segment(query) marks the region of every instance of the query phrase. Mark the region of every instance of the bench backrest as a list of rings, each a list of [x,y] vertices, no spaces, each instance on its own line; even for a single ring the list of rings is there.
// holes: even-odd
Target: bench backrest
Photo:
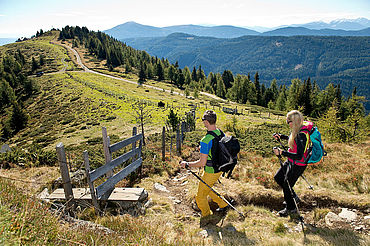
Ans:
[[[131,137],[111,145],[105,127],[102,128],[103,138],[104,154],[105,156],[106,164],[94,170],[90,170],[90,168],[87,151],[84,151],[84,158],[86,174],[94,206],[98,209],[97,200],[102,199],[107,199],[117,183],[126,177],[133,172],[142,165],[141,151],[142,147],[143,134],[136,134],[136,127],[133,131],[134,135]],[[123,154],[112,160],[112,153],[121,149],[129,145],[133,145],[132,146],[131,150]],[[108,177],[106,181],[99,185],[98,187],[94,188],[94,181],[105,175]],[[131,159],[131,163],[127,165],[116,173],[113,173],[114,168],[122,164]],[[136,148],[136,144],[139,140],[139,144]]]

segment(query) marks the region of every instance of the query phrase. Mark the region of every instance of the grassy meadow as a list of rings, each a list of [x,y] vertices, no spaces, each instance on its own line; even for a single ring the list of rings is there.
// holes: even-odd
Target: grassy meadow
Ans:
[[[299,206],[307,224],[304,233],[300,231],[300,225],[288,218],[280,218],[275,213],[282,208],[282,192],[272,179],[280,165],[278,159],[272,155],[272,147],[280,145],[272,139],[273,132],[288,133],[283,112],[275,113],[249,105],[241,105],[210,98],[201,94],[193,100],[167,91],[180,91],[168,84],[149,81],[144,84],[156,86],[159,90],[92,73],[82,72],[73,61],[66,49],[50,42],[56,42],[57,32],[48,36],[0,47],[0,55],[20,49],[28,57],[43,54],[48,58],[44,76],[34,78],[40,90],[23,104],[29,116],[29,124],[7,143],[14,149],[13,153],[2,155],[0,174],[0,244],[5,245],[370,245],[369,222],[364,221],[367,230],[357,230],[348,222],[330,227],[325,224],[325,215],[330,212],[339,213],[342,207],[354,209],[363,217],[370,214],[370,141],[369,136],[364,142],[351,144],[333,143],[324,142],[328,154],[323,163],[308,167],[304,174],[315,190],[309,190],[305,181],[301,177],[294,188],[302,200]],[[152,121],[145,126],[147,144],[143,150],[143,179],[131,178],[130,185],[142,187],[148,191],[151,205],[139,216],[105,214],[100,217],[96,216],[91,208],[80,208],[76,218],[97,223],[103,227],[90,227],[68,222],[52,204],[38,200],[37,195],[45,188],[52,188],[53,181],[60,176],[58,165],[55,161],[55,145],[63,141],[73,171],[82,169],[82,153],[86,148],[89,152],[91,165],[95,168],[103,164],[104,158],[100,127],[106,127],[112,143],[129,137],[136,125],[131,106],[136,100],[145,100],[148,104],[147,109],[151,111]],[[236,211],[230,210],[223,221],[207,229],[207,237],[199,226],[199,215],[190,207],[197,190],[198,180],[184,170],[180,170],[178,164],[181,159],[194,160],[198,157],[197,145],[205,130],[200,119],[205,109],[214,109],[218,116],[218,127],[238,137],[243,147],[232,179],[221,178],[221,183],[214,186],[220,193],[235,200],[237,208],[247,215],[242,221]],[[165,162],[161,160],[161,132],[171,107],[182,117],[196,105],[196,131],[186,133],[181,155],[176,155],[174,146],[170,155],[168,142]],[[135,76],[121,73],[119,69],[113,72],[104,69],[104,61],[99,61],[89,56],[83,48],[79,46],[78,50],[88,68],[137,82]],[[238,109],[242,114],[234,116],[221,111],[222,106]],[[169,194],[158,193],[153,187],[156,182],[167,186]],[[49,166],[40,165],[42,157],[50,159]],[[124,186],[129,183],[123,180],[117,186]],[[158,107],[159,102],[165,103],[166,107]],[[167,140],[174,133],[167,132]],[[173,197],[181,201],[176,204]],[[67,71],[60,72],[66,65]],[[5,168],[5,161],[11,164]]]

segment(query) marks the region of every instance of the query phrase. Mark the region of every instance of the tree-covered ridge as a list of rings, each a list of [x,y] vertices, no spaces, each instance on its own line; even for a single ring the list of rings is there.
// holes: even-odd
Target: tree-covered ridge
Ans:
[[[283,111],[294,109],[301,108],[306,115],[318,117],[326,113],[329,108],[333,105],[337,105],[340,112],[340,118],[344,120],[356,109],[360,111],[361,115],[364,115],[364,109],[362,105],[363,99],[358,97],[356,92],[346,98],[342,96],[342,90],[340,84],[336,85],[329,83],[325,90],[321,90],[315,80],[312,84],[310,77],[303,81],[299,79],[293,79],[290,86],[283,85],[278,86],[276,80],[273,80],[269,88],[260,82],[260,75],[257,71],[252,80],[249,75],[235,75],[228,69],[223,71],[223,73],[210,73],[206,75],[201,65],[192,68],[192,72],[186,65],[182,70],[176,61],[173,65],[166,59],[149,56],[145,51],[136,50],[117,40],[101,32],[96,32],[90,31],[86,28],[74,27],[67,26],[60,31],[60,39],[72,39],[75,46],[83,44],[90,52],[90,53],[100,59],[106,59],[108,68],[113,69],[118,66],[123,67],[126,73],[132,72],[138,74],[140,82],[144,82],[148,79],[155,79],[159,81],[166,80],[181,88],[185,88],[185,94],[189,95],[191,90],[195,92],[204,91],[212,93],[220,97],[244,104],[248,103]],[[268,66],[265,64],[260,64],[261,71]],[[342,64],[341,66],[351,66],[351,64]],[[293,61],[287,61],[287,63],[295,63],[294,58]],[[352,100],[357,101],[352,104]]]
[[[370,37],[346,37],[332,36],[328,37],[318,36],[268,37],[260,36],[247,36],[230,39],[220,39],[208,37],[201,37],[185,34],[173,34],[166,37],[158,38],[142,38],[126,40],[127,44],[135,48],[147,51],[149,54],[167,58],[171,62],[178,61],[180,66],[197,67],[201,65],[206,73],[212,72],[216,73],[229,70],[236,74],[254,74],[258,71],[262,83],[266,85],[270,84],[272,80],[276,79],[278,84],[290,84],[291,80],[295,78],[306,79],[310,77],[312,81],[316,81],[321,89],[325,88],[329,83],[341,84],[342,93],[349,97],[356,85],[359,95],[366,96],[370,94],[368,84],[370,76]],[[370,104],[366,104],[368,111],[370,108]]]
[[[5,112],[5,117],[2,117],[0,123],[0,137],[5,139],[9,138],[26,126],[28,117],[22,106],[24,100],[28,98],[35,90],[35,87],[33,81],[27,77],[27,73],[24,68],[26,61],[26,59],[18,49],[14,55],[7,55],[0,60],[0,113],[2,116]],[[37,68],[38,64],[34,58],[32,58],[32,70]]]

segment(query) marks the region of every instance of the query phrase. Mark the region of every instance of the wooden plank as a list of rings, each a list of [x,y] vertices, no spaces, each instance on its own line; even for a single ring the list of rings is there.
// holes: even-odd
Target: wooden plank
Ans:
[[[139,199],[142,195],[144,191],[144,188],[115,188],[112,193],[108,199],[108,200],[121,201],[138,201]]]
[[[116,143],[110,146],[109,149],[111,153],[116,151],[130,144],[132,144],[141,139],[142,138],[142,134],[139,134],[129,138]]]
[[[95,181],[97,179],[112,170],[119,165],[123,163],[133,156],[140,153],[141,149],[140,148],[136,148],[134,151],[130,151],[118,157],[112,161],[103,166],[100,167],[90,172],[90,176],[91,182]]]
[[[111,189],[113,189],[115,185],[116,184],[121,180],[127,176],[132,172],[138,168],[142,163],[142,158],[139,158],[116,174],[110,178],[102,184],[96,188],[96,194],[98,199]]]
[[[142,195],[144,191],[144,188],[115,188],[112,193],[110,197],[107,199],[110,201],[138,201]],[[73,193],[76,200],[91,200],[90,189],[88,188],[73,188]],[[60,189],[57,189],[51,194],[47,197],[47,199],[54,200],[65,200],[64,191],[62,188],[58,188]]]
[[[64,146],[61,142],[57,144],[56,149],[58,160],[60,166],[60,170],[62,178],[64,191],[66,202],[67,200],[67,210],[73,213],[73,211],[75,206],[74,201],[74,197],[72,191],[72,186],[69,174],[65,152]]]
[[[91,196],[93,205],[95,209],[95,211],[98,215],[98,211],[100,211],[100,210],[95,193],[95,189],[93,183],[93,181],[91,181],[90,174],[90,168],[88,156],[88,152],[86,149],[83,153],[85,169],[86,174]]]

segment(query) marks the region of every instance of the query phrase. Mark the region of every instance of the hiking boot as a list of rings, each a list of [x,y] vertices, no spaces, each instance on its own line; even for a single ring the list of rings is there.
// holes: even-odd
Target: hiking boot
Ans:
[[[278,215],[281,217],[287,217],[289,215],[293,216],[294,215],[298,214],[297,211],[297,209],[294,209],[290,210],[286,208],[284,208],[284,209],[278,212]]]
[[[215,211],[216,214],[220,214],[225,215],[230,208],[230,205],[226,205],[228,206],[221,208],[217,208]]]
[[[214,224],[214,219],[213,217],[215,216],[209,215],[208,216],[202,217],[200,219],[200,227],[204,227],[209,225]]]
[[[191,206],[193,210],[197,212],[201,212],[201,211],[197,205],[197,204],[194,200],[191,202]]]

